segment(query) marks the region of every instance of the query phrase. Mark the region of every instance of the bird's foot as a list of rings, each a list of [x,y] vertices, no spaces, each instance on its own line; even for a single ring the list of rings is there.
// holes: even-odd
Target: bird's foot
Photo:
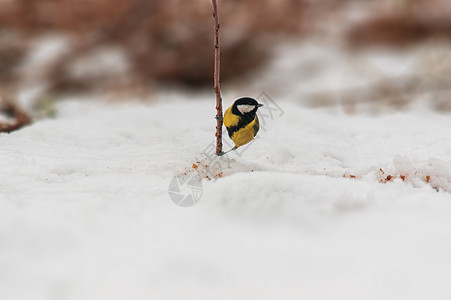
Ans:
[[[223,116],[216,116],[215,119],[221,121],[223,121]]]
[[[225,152],[223,150],[222,152],[215,154],[218,156],[222,156],[227,153],[237,149],[236,145],[235,147],[234,147],[231,149]]]

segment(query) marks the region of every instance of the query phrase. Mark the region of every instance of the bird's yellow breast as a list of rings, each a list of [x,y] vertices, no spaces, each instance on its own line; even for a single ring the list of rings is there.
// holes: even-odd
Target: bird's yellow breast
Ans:
[[[232,127],[237,127],[236,130],[232,134],[229,130],[229,135],[232,140],[237,148],[248,143],[253,140],[259,126],[258,117],[256,116],[251,122],[240,128],[239,127],[239,123],[242,117],[239,116],[232,113],[232,107],[229,107],[224,114],[223,123],[228,129]]]
[[[233,134],[231,138],[234,142],[237,148],[248,143],[254,139],[255,133],[255,123],[258,122],[257,116],[252,122],[248,124],[244,127],[238,130]]]

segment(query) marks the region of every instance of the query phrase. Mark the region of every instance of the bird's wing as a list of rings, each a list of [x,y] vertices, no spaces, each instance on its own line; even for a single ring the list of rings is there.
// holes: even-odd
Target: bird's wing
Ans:
[[[259,130],[259,120],[257,114],[255,117],[255,121],[253,126],[254,134],[254,138]]]

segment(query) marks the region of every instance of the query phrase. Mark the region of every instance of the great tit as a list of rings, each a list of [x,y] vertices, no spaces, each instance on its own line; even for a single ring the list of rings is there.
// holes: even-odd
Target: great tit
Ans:
[[[237,148],[246,144],[253,140],[259,129],[259,120],[256,114],[258,108],[264,105],[259,103],[255,99],[248,97],[244,97],[236,100],[224,113],[223,122],[228,132],[229,137],[231,138],[235,145],[236,146],[227,152],[237,149]]]

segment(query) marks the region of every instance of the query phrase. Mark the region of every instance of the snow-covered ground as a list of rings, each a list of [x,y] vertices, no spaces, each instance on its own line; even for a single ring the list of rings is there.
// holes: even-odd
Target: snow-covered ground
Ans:
[[[275,101],[284,112],[276,111],[272,117],[263,109],[260,116],[266,122],[257,139],[240,153],[231,153],[218,161],[227,167],[217,168],[202,154],[214,139],[214,98],[180,93],[166,100],[163,95],[154,103],[107,104],[98,102],[68,101],[59,104],[57,118],[40,121],[15,133],[0,135],[0,299],[335,299],[449,299],[451,270],[451,115],[434,112],[419,106],[408,111],[375,116],[364,114],[350,116],[337,109],[307,109],[287,101]],[[175,205],[170,199],[167,188],[175,175],[199,173],[202,178],[202,197],[196,205],[186,208]],[[210,170],[222,176],[211,180],[205,178]]]

